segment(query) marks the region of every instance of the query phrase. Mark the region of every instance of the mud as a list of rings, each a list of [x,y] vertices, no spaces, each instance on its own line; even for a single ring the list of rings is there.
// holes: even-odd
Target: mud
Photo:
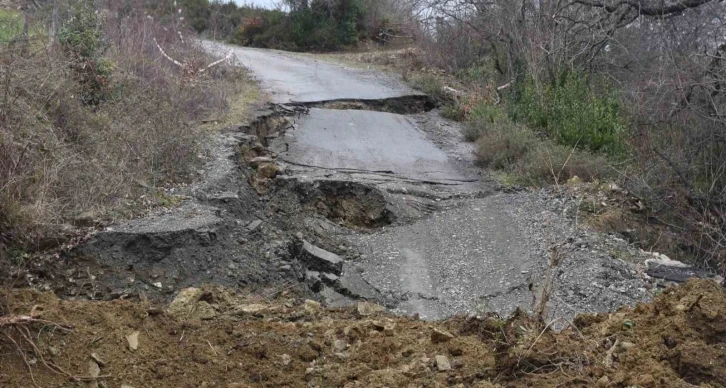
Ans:
[[[608,313],[579,316],[570,328],[558,333],[549,329],[547,323],[519,314],[506,321],[493,317],[472,318],[458,317],[434,323],[387,315],[372,305],[358,305],[340,309],[327,309],[314,302],[301,300],[293,290],[274,290],[264,296],[252,296],[215,287],[187,290],[168,307],[128,301],[97,302],[60,300],[52,295],[25,290],[0,295],[10,310],[0,315],[0,385],[11,387],[51,387],[119,386],[144,387],[308,387],[405,387],[409,386],[522,387],[574,386],[579,387],[655,387],[724,386],[726,367],[726,295],[713,281],[692,281],[682,287],[668,289],[652,303]],[[23,314],[43,322],[10,324],[8,318]],[[138,332],[138,349],[131,350],[126,336]],[[93,379],[89,372],[100,368],[99,376]],[[52,371],[45,365],[58,366],[63,372]]]

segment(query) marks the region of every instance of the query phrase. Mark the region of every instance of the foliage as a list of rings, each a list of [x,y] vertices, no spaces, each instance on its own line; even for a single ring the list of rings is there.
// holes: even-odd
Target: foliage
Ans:
[[[109,0],[98,6],[87,0],[74,3],[70,18],[61,17],[56,43],[46,50],[47,39],[40,50],[25,50],[23,45],[5,45],[0,52],[0,62],[3,66],[3,94],[7,97],[0,101],[0,195],[0,250],[5,246],[24,246],[31,249],[44,249],[64,239],[65,227],[79,213],[89,211],[97,212],[106,220],[134,215],[150,206],[169,203],[168,199],[150,197],[148,191],[176,182],[189,181],[198,170],[201,142],[207,132],[198,123],[210,116],[225,117],[228,96],[239,96],[251,88],[249,81],[235,68],[221,64],[190,80],[180,68],[163,58],[151,37],[155,37],[171,56],[190,63],[210,63],[215,60],[191,39],[182,42],[174,29],[157,18],[147,18],[144,13],[123,11],[121,2]],[[29,31],[47,28],[36,19]]]
[[[587,181],[606,178],[612,175],[609,165],[604,156],[593,154],[558,144],[548,139],[538,137],[533,131],[524,126],[513,123],[508,120],[501,120],[490,124],[485,128],[481,127],[477,129],[479,136],[477,142],[476,156],[479,164],[504,173],[514,183],[525,185],[538,185],[564,182],[575,176]]]
[[[83,87],[80,97],[85,104],[97,105],[110,97],[111,78],[113,68],[112,64],[103,58],[103,54],[108,47],[108,42],[104,39],[102,27],[103,21],[98,12],[95,4],[92,0],[89,4],[77,4],[73,7],[70,20],[61,27],[58,32],[58,41],[72,58],[71,66],[76,72]]]
[[[9,42],[13,39],[22,34],[23,28],[23,20],[22,15],[18,12],[10,10],[0,9],[0,43],[4,43]]]
[[[583,77],[575,73],[565,72],[554,84],[539,88],[529,76],[517,84],[517,88],[510,102],[510,114],[513,120],[526,123],[533,127],[546,128],[551,137],[562,144],[572,146],[580,146],[595,152],[603,152],[613,156],[623,154],[627,126],[621,113],[618,97],[611,93],[599,95],[594,92]]]
[[[232,2],[223,3],[204,0],[185,0],[182,4],[182,9],[186,17],[197,31],[206,33],[216,38],[226,39],[236,44],[258,47],[283,49],[299,51],[306,50],[332,51],[355,45],[361,37],[369,36],[371,27],[368,21],[372,12],[376,9],[374,0],[314,0],[302,2],[294,2],[289,13],[278,10],[272,10],[246,5],[239,6]],[[385,23],[390,23],[390,18],[382,18],[377,23],[382,29]]]

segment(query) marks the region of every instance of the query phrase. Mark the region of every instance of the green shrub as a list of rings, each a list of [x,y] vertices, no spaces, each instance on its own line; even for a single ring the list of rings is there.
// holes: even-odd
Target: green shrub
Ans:
[[[508,180],[517,184],[528,185],[537,185],[555,183],[562,183],[575,176],[586,181],[605,178],[612,174],[607,161],[603,155],[594,154],[558,144],[549,139],[539,138],[533,131],[522,125],[503,120],[492,124],[485,128],[480,127],[475,154],[478,164],[504,173]]]
[[[459,102],[454,103],[445,105],[441,108],[440,115],[445,118],[451,120],[459,122],[466,120],[466,113],[464,109]]]
[[[489,104],[485,102],[480,102],[471,109],[468,120],[464,125],[462,129],[462,133],[466,141],[473,142],[477,141],[484,131],[495,125],[506,125],[511,124],[505,112],[500,107]]]
[[[585,148],[595,152],[603,152],[614,156],[623,154],[625,147],[626,125],[621,113],[618,98],[611,92],[601,94],[597,93],[589,86],[584,78],[574,73],[563,73],[561,77],[552,85],[538,87],[537,83],[530,77],[526,77],[518,83],[509,105],[509,115],[515,121],[525,123],[533,127],[545,128],[551,137],[561,144]]]
[[[90,105],[96,105],[110,98],[111,92],[111,78],[113,66],[110,62],[101,57],[109,45],[104,37],[102,29],[102,20],[97,11],[95,4],[92,0],[89,4],[78,4],[73,7],[70,20],[64,24],[58,32],[58,41],[70,56],[72,61],[71,67],[76,73],[82,86],[82,91],[80,97],[83,102]]]
[[[443,83],[436,77],[432,75],[423,74],[425,75],[417,75],[411,78],[409,82],[413,88],[418,90],[438,100],[443,99],[445,95],[443,87]]]

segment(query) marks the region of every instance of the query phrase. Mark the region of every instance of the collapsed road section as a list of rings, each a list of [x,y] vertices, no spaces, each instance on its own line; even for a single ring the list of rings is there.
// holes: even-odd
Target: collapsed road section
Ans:
[[[439,118],[430,99],[403,86],[398,80],[379,73],[357,70],[274,51],[232,48],[241,62],[252,70],[274,102],[260,111],[253,122],[225,130],[209,146],[210,159],[198,183],[181,190],[188,199],[175,209],[107,228],[62,261],[68,276],[52,284],[60,295],[98,299],[140,295],[168,300],[182,288],[208,283],[244,289],[264,295],[291,289],[338,307],[360,299],[376,301],[399,313],[435,320],[456,314],[510,314],[518,308],[528,310],[545,301],[551,315],[569,317],[578,312],[607,310],[650,298],[649,285],[638,272],[636,263],[615,259],[609,252],[618,249],[641,255],[624,241],[579,229],[576,220],[577,205],[567,199],[547,198],[535,192],[501,193],[472,163],[470,146],[463,142],[456,125]]]

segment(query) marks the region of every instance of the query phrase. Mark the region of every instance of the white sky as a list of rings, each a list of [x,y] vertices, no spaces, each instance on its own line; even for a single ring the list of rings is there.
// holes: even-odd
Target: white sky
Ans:
[[[246,3],[267,8],[274,8],[274,4],[278,2],[275,0],[234,0],[237,4],[241,5]]]

